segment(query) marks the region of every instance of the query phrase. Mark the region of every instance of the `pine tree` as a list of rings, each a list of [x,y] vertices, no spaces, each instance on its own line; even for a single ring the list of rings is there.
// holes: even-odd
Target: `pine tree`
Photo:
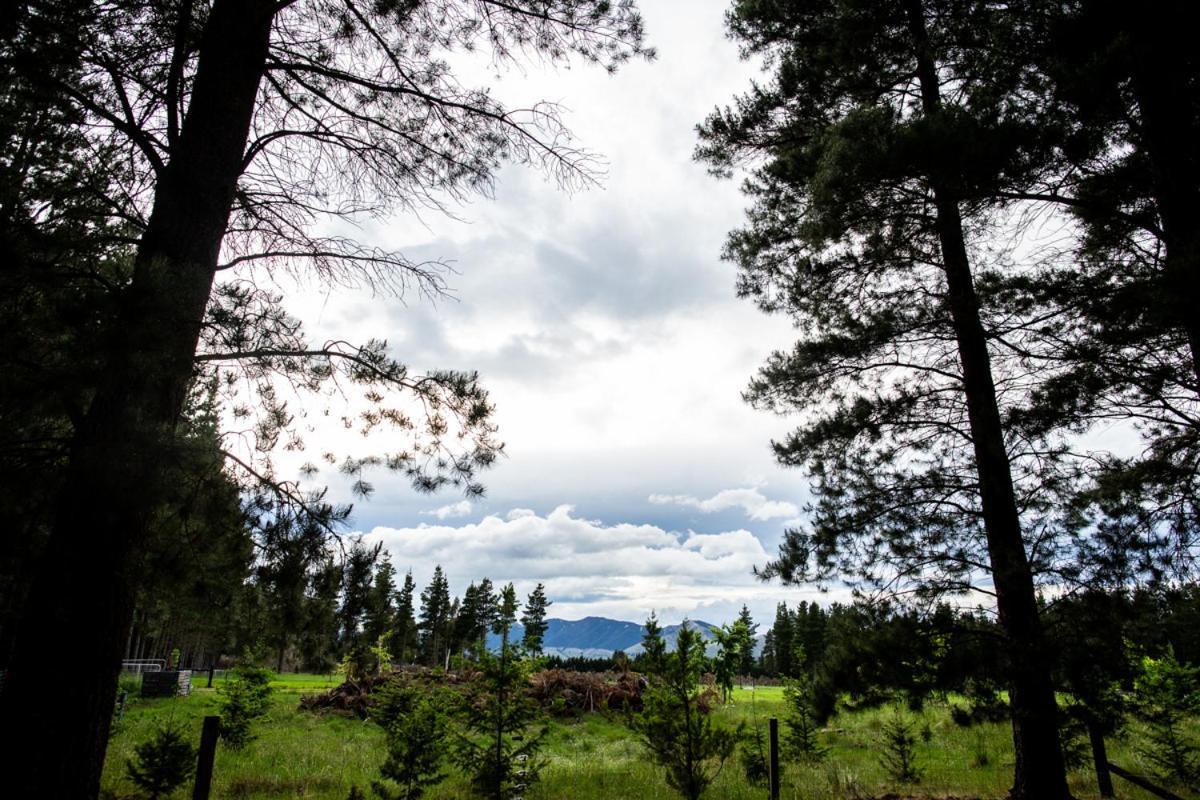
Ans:
[[[456,655],[461,654],[464,649],[474,650],[478,645],[479,640],[487,629],[480,621],[482,614],[482,604],[479,589],[473,581],[464,591],[461,600],[457,613],[453,614],[453,622],[450,648],[452,653]]]
[[[282,673],[286,653],[295,638],[305,636],[311,620],[308,608],[314,585],[329,557],[325,530],[308,517],[299,516],[287,509],[274,509],[257,518],[255,536],[258,544],[259,562],[254,571],[254,579],[261,592],[267,619],[267,641],[273,643],[276,655],[276,670]]]
[[[395,570],[387,553],[383,553],[375,568],[374,580],[371,588],[367,595],[364,612],[363,634],[366,641],[373,643],[383,638],[389,638],[395,627],[395,597],[396,593],[395,578]]]
[[[395,626],[389,640],[393,649],[392,653],[394,661],[400,664],[405,664],[409,662],[409,655],[416,643],[417,629],[414,600],[415,582],[410,568],[406,573],[404,582],[398,594],[396,603]]]
[[[775,621],[771,631],[774,648],[775,674],[782,677],[791,677],[794,673],[795,634],[794,625],[794,619],[786,604],[781,602],[777,606]]]
[[[657,678],[645,693],[643,710],[634,720],[634,727],[653,760],[666,769],[666,779],[669,786],[689,800],[699,800],[727,759],[733,754],[740,731],[727,730],[715,723],[712,715],[701,709],[698,700],[698,685],[704,662],[703,642],[699,634],[685,621],[678,633],[675,651],[662,656]]]
[[[755,655],[755,644],[758,625],[754,621],[747,606],[743,605],[737,619],[739,635],[738,647],[740,655],[738,673],[744,676],[751,676],[755,671],[756,662]]]
[[[1035,276],[1015,276],[1003,287],[1047,319],[1054,317],[1054,348],[1046,362],[1064,366],[1045,383],[1028,418],[1041,427],[1079,430],[1091,425],[1111,426],[1113,420],[1135,420],[1143,445],[1138,454],[1102,452],[1090,454],[1089,481],[1073,500],[1080,527],[1101,531],[1079,561],[1092,583],[1129,584],[1175,566],[1190,534],[1183,521],[1200,513],[1200,327],[1194,309],[1200,306],[1200,237],[1191,221],[1200,211],[1200,68],[1187,43],[1191,4],[1177,0],[1159,0],[1137,11],[1109,2],[1076,3],[1036,2],[1021,16],[1020,35],[997,38],[984,58],[1027,73],[1026,89],[1046,115],[1058,115],[1041,132],[1050,142],[1047,174],[1026,194],[1068,216],[1080,235],[1060,246],[1068,270],[1057,264]]]
[[[546,619],[547,608],[553,603],[547,600],[543,584],[539,582],[532,593],[528,596],[521,619],[523,630],[523,646],[527,652],[533,655],[540,655],[543,649],[543,639],[548,626]]]
[[[1059,460],[1053,442],[1034,436],[1021,451],[1010,453],[1006,439],[1030,388],[1014,376],[1042,375],[1044,364],[1020,346],[1039,334],[1014,308],[985,306],[984,301],[1000,302],[978,287],[981,250],[971,237],[1002,207],[1001,190],[1023,191],[1040,170],[1041,114],[1026,113],[1019,73],[978,68],[991,36],[1009,21],[1005,7],[971,9],[950,0],[909,0],[876,4],[829,0],[794,4],[736,2],[727,17],[733,36],[775,72],[730,108],[716,111],[702,124],[699,154],[719,175],[753,163],[746,190],[755,199],[745,228],[730,235],[725,254],[739,265],[739,291],[769,313],[788,314],[802,336],[791,351],[772,354],[746,395],[757,407],[802,413],[802,425],[773,447],[780,462],[809,470],[816,499],[810,527],[787,531],[779,558],[762,573],[796,583],[837,573],[883,587],[897,575],[921,575],[914,588],[931,595],[960,590],[979,577],[978,563],[989,566],[1010,653],[1015,759],[1013,797],[1063,800],[1069,796],[1057,732],[1057,711],[1024,531],[1036,513],[1050,514],[1051,492],[1071,466]],[[991,335],[1004,325],[1004,346]],[[1024,481],[1019,507],[1015,479]],[[777,659],[786,652],[776,637]]]
[[[922,770],[916,763],[916,746],[917,740],[912,723],[898,705],[890,717],[884,722],[881,731],[880,761],[891,778],[898,783],[907,784],[919,783],[922,775]]]
[[[750,725],[742,733],[739,744],[739,751],[744,773],[751,783],[757,785],[766,785],[770,776],[770,764],[766,731],[756,713],[752,718]]]
[[[826,618],[825,613],[817,603],[807,603],[801,600],[794,615],[796,652],[802,653],[803,657],[796,667],[802,672],[806,671],[811,674],[824,658]]]
[[[748,637],[744,622],[739,619],[730,625],[718,627],[712,630],[717,647],[717,652],[712,661],[712,667],[716,683],[721,692],[721,701],[726,703],[730,701],[735,679],[742,661],[744,647]]]
[[[454,616],[452,651],[460,654],[463,650],[472,651],[484,640],[496,617],[498,601],[493,589],[492,581],[484,577],[477,585],[473,583],[465,590],[459,608]]]
[[[440,565],[436,565],[430,583],[421,594],[421,609],[418,627],[421,635],[420,645],[423,658],[432,668],[442,664],[449,647],[449,627],[452,611],[448,583]]]
[[[170,795],[190,778],[196,767],[196,750],[190,742],[186,731],[175,727],[163,727],[158,730],[152,738],[135,746],[135,759],[127,759],[126,766],[129,777],[139,788],[148,793],[150,800],[155,800]]]
[[[662,635],[662,631],[655,612],[651,611],[643,627],[643,637],[641,642],[643,650],[641,660],[644,672],[651,676],[657,675],[662,668],[666,647]]]
[[[478,476],[499,454],[488,395],[470,373],[440,371],[420,380],[375,342],[359,347],[331,343],[331,352],[316,356],[275,302],[265,301],[231,330],[212,311],[231,295],[262,297],[263,270],[288,270],[388,291],[414,281],[426,291],[440,291],[440,277],[392,252],[318,232],[357,212],[420,205],[434,194],[459,197],[488,189],[505,161],[545,164],[564,184],[589,177],[587,154],[565,144],[554,108],[529,117],[504,106],[486,86],[468,87],[446,67],[448,52],[482,45],[504,64],[538,56],[558,64],[576,57],[612,68],[642,51],[642,20],[631,3],[554,1],[531,14],[522,4],[351,2],[350,7],[251,0],[93,4],[52,0],[22,0],[0,14],[3,97],[14,74],[70,111],[69,130],[87,146],[88,160],[115,169],[110,185],[79,184],[39,211],[40,220],[61,219],[72,197],[93,197],[108,219],[87,226],[99,245],[131,256],[115,309],[91,309],[99,358],[83,379],[86,400],[69,408],[78,422],[62,435],[71,444],[61,461],[44,557],[32,579],[0,700],[0,718],[25,720],[24,736],[0,753],[0,766],[16,796],[95,797],[99,787],[121,654],[136,605],[135,571],[169,482],[185,400],[198,370],[246,379],[261,389],[253,466],[229,459],[230,470],[306,505],[265,463],[279,429],[303,417],[276,400],[272,388],[287,382],[302,392],[340,376],[369,403],[402,393],[438,412],[415,422],[385,403],[361,415],[368,429],[394,424],[403,431],[410,451],[350,460],[343,465],[361,495],[371,490],[358,474],[373,463],[393,468],[426,491],[454,484],[473,497],[482,491]],[[48,676],[55,696],[36,697]],[[93,661],[80,672],[80,652]],[[282,56],[287,71],[270,69]]]
[[[429,788],[443,781],[448,775],[441,770],[445,759],[449,721],[443,709],[448,702],[444,689],[417,688],[394,679],[378,688],[371,718],[384,728],[387,738],[387,757],[380,769],[381,780],[371,782],[372,791],[379,800],[419,800]]]
[[[759,659],[759,664],[762,671],[765,675],[773,676],[777,675],[777,662],[774,631],[772,628],[764,636],[762,650]]]
[[[491,800],[505,800],[523,796],[530,785],[536,781],[543,766],[537,755],[549,728],[533,726],[541,711],[522,689],[531,672],[531,663],[510,640],[511,629],[516,620],[518,606],[514,585],[508,584],[501,591],[491,630],[501,637],[499,652],[494,654],[481,646],[477,652],[479,675],[466,690],[462,703],[463,730],[455,743],[455,760],[471,779],[477,791]]]
[[[1154,768],[1156,773],[1173,782],[1192,789],[1200,788],[1200,746],[1184,724],[1186,717],[1200,711],[1200,668],[1180,663],[1169,649],[1165,655],[1157,659],[1146,656],[1142,659],[1141,673],[1135,682],[1134,703],[1139,715],[1149,727],[1146,741],[1139,749],[1139,755]]]
[[[367,546],[360,540],[355,541],[347,555],[343,569],[342,600],[338,614],[341,628],[340,639],[340,650],[344,655],[363,645],[362,623],[370,601],[374,565],[381,551],[381,545]]]
[[[784,678],[784,698],[787,710],[785,721],[787,728],[786,746],[790,753],[805,761],[818,761],[825,755],[826,749],[821,746],[817,737],[818,729],[818,717],[813,679],[808,671],[802,670],[796,678]]]
[[[338,662],[336,657],[339,629],[338,610],[344,571],[329,553],[314,568],[314,572],[305,601],[303,626],[299,644],[302,659],[307,668],[322,671],[330,670]]]

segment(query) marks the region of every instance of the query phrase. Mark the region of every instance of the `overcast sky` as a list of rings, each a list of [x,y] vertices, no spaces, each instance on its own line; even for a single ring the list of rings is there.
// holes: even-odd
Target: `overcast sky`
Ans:
[[[697,123],[717,104],[729,102],[758,73],[723,35],[724,0],[643,0],[648,36],[659,52],[656,62],[629,64],[613,76],[584,66],[552,72],[538,65],[490,79],[498,96],[518,106],[549,99],[567,107],[566,121],[582,145],[602,155],[609,165],[603,187],[567,195],[532,168],[505,168],[493,197],[458,208],[456,216],[402,216],[364,226],[359,238],[418,257],[453,261],[453,300],[435,304],[348,292],[307,292],[296,308],[315,334],[351,339],[386,338],[396,356],[416,368],[478,369],[494,401],[507,456],[484,476],[487,498],[470,503],[452,494],[418,496],[400,479],[375,475],[376,496],[356,505],[352,529],[386,545],[399,571],[411,568],[422,586],[437,562],[447,570],[454,593],[483,575],[527,593],[540,579],[554,602],[550,615],[569,618],[597,615],[640,621],[653,608],[670,623],[687,616],[717,623],[730,620],[744,601],[761,621],[772,616],[776,601],[814,597],[816,591],[760,584],[750,572],[773,556],[785,524],[800,517],[805,499],[803,475],[775,466],[768,443],[789,429],[788,421],[748,408],[739,394],[769,351],[792,342],[786,321],[768,318],[734,295],[734,267],[718,259],[726,233],[741,223],[744,205],[736,182],[715,180],[691,159]],[[342,493],[345,485],[328,473],[317,477]]]

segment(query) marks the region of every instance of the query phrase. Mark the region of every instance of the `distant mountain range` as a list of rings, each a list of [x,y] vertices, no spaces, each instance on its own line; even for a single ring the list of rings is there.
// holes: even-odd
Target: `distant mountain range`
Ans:
[[[579,620],[548,619],[543,644],[544,654],[564,657],[609,658],[619,649],[632,657],[642,651],[641,641],[644,634],[644,627],[637,623],[598,617],[586,617]],[[697,630],[709,645],[709,651],[714,649],[712,630],[717,626],[698,620],[687,623]],[[673,649],[681,625],[663,626],[663,637],[669,649]],[[510,634],[513,640],[519,640],[523,635],[524,627],[517,623]],[[499,648],[499,636],[489,635],[487,643],[490,648]]]

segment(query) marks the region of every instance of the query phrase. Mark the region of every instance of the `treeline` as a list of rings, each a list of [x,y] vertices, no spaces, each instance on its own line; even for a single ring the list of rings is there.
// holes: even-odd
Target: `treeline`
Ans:
[[[766,632],[755,675],[812,679],[818,718],[828,718],[840,700],[853,707],[878,705],[900,697],[915,709],[932,695],[964,695],[972,712],[993,713],[1007,682],[1009,652],[1004,646],[1003,632],[991,610],[960,611],[943,602],[924,612],[888,604],[833,604],[826,608],[802,601],[790,608],[780,603],[772,627]],[[1102,670],[1106,681],[1131,687],[1140,657],[1172,653],[1183,664],[1200,664],[1200,588],[1138,589],[1126,592],[1087,592],[1044,603],[1042,611],[1053,646],[1054,678],[1057,690],[1076,699],[1090,694],[1089,685]]]
[[[889,603],[834,603],[824,607],[815,602],[800,601],[791,607],[780,602],[771,625],[756,645],[759,627],[745,607],[734,623],[717,629],[701,660],[705,671],[719,679],[723,671],[733,680],[802,679],[809,683],[815,718],[823,722],[839,709],[877,706],[900,699],[915,710],[932,696],[962,698],[959,718],[966,723],[1009,713],[1001,698],[1007,686],[1008,652],[993,609],[962,610],[942,602],[924,610]],[[1184,665],[1200,665],[1200,586],[1179,588],[1142,588],[1120,592],[1091,591],[1043,602],[1042,612],[1055,648],[1053,657],[1055,688],[1075,705],[1092,700],[1098,683],[1132,688],[1142,657],[1171,655]],[[548,657],[545,666],[589,672],[629,668],[640,672],[653,673],[655,656],[642,650],[632,655],[619,650],[610,658]],[[649,639],[661,635],[653,618],[647,621]]]
[[[279,514],[256,516],[266,504],[247,513],[248,526],[228,532],[227,539],[199,554],[202,565],[185,570],[159,572],[160,579],[142,593],[126,649],[126,658],[174,660],[187,668],[205,668],[248,651],[277,669],[328,672],[347,657],[361,662],[383,647],[392,663],[446,666],[453,655],[463,654],[484,639],[499,614],[500,590],[486,577],[470,584],[459,598],[451,595],[447,576],[438,564],[428,585],[419,591],[410,569],[401,577],[382,546],[354,540],[343,551],[308,517]],[[524,628],[523,646],[532,653],[540,652],[549,600],[541,583],[528,595],[520,621]]]

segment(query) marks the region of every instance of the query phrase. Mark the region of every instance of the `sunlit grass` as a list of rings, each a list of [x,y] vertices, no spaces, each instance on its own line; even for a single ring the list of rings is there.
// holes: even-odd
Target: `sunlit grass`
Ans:
[[[821,743],[829,751],[818,764],[786,763],[781,796],[790,800],[839,800],[893,793],[924,797],[1002,798],[1011,782],[1013,755],[1009,725],[987,724],[964,730],[953,723],[945,702],[932,702],[920,713],[909,712],[918,730],[928,728],[929,741],[919,741],[916,755],[925,775],[917,787],[894,786],[879,762],[880,730],[892,708],[871,709],[839,714],[821,734]],[[299,695],[328,688],[337,681],[331,676],[287,675],[279,677],[270,713],[255,729],[257,739],[240,752],[219,747],[215,768],[213,797],[222,799],[313,798],[320,800],[344,800],[352,785],[366,789],[384,757],[384,735],[374,724],[340,716],[298,711]],[[620,715],[587,714],[580,718],[553,721],[544,753],[548,763],[541,782],[528,793],[528,800],[608,800],[624,798],[673,799],[659,769],[646,761],[642,748]],[[172,723],[185,726],[197,742],[203,716],[217,713],[217,691],[205,688],[206,677],[198,675],[192,696],[172,699],[132,699],[109,750],[103,785],[113,798],[136,798],[133,785],[125,777],[125,763],[135,744],[151,736],[158,725]],[[735,690],[731,703],[715,712],[727,726],[784,716],[782,692],[777,686]],[[735,800],[766,797],[765,789],[748,784],[736,759],[727,764],[707,796]],[[452,771],[450,779],[428,795],[435,800],[453,800],[470,797],[464,777]],[[1071,774],[1072,791],[1081,799],[1099,797],[1092,774],[1087,770]],[[1110,741],[1110,757],[1117,763],[1139,768],[1127,738]],[[1150,796],[1125,784],[1117,786],[1120,797],[1141,800]]]

